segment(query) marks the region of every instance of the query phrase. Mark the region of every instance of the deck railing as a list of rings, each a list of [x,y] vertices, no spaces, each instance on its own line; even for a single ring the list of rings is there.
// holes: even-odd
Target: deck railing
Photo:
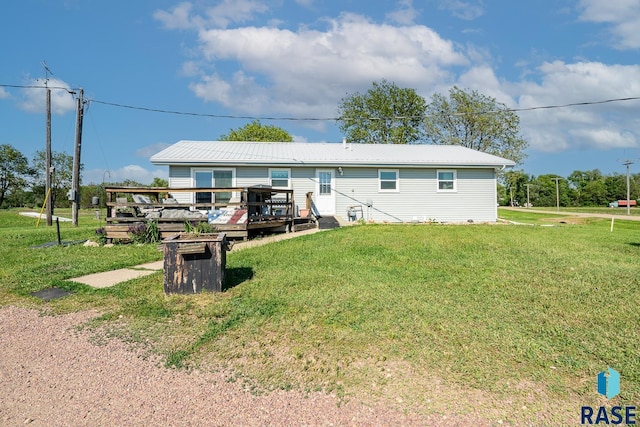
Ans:
[[[180,231],[184,222],[210,222],[218,230],[227,232],[230,237],[240,237],[247,238],[251,229],[263,229],[283,227],[287,232],[292,229],[298,215],[293,197],[293,190],[289,189],[274,188],[267,186],[210,188],[134,187],[122,187],[110,186],[105,188],[107,213],[106,221],[107,238],[126,238],[128,225],[155,219],[164,238]],[[210,193],[210,201],[202,201],[196,194]],[[186,197],[179,197],[188,192],[191,202],[185,203]],[[224,218],[231,218],[232,213],[234,221],[226,223]],[[215,197],[224,193],[224,198]]]

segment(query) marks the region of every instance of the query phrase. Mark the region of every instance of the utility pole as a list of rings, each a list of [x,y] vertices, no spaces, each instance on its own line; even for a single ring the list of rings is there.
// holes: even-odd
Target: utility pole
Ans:
[[[527,206],[525,207],[529,208],[531,207],[530,200],[530,185],[532,184],[526,183],[527,191]]]
[[[74,226],[78,226],[78,213],[80,201],[80,176],[81,154],[82,127],[83,125],[83,111],[84,105],[83,94],[83,90],[81,87],[78,92],[76,124],[75,146],[73,170],[72,187],[70,197],[69,197],[72,201],[72,222]]]
[[[51,143],[51,91],[47,86],[46,91],[46,138],[45,161],[45,200],[44,202],[46,206],[46,222],[48,226],[52,226],[52,219],[53,213],[51,191],[52,184],[51,175],[52,164]]]
[[[627,212],[628,217],[630,214],[630,171],[629,166],[634,163],[630,160],[625,160],[622,164],[626,166],[626,192],[627,206],[626,204]]]
[[[46,136],[45,159],[45,193],[46,221],[48,226],[52,226],[53,209],[52,200],[52,176],[53,170],[52,166],[51,137],[51,91],[48,87],[48,75],[53,74],[44,61],[41,64],[45,71],[46,104]]]
[[[552,178],[556,183],[556,194],[557,208],[558,213],[559,211],[559,180],[563,179],[559,177],[555,177],[557,178]]]

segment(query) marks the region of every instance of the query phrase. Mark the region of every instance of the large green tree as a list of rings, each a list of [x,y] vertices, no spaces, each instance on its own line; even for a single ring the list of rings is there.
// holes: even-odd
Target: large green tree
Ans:
[[[221,135],[218,140],[225,141],[247,141],[270,142],[292,142],[293,138],[286,130],[272,125],[262,125],[259,120],[255,120],[238,129],[231,129],[228,134]]]
[[[539,175],[532,183],[532,188],[536,189],[536,195],[532,202],[533,206],[557,206],[557,200],[559,195],[559,204],[563,207],[570,206],[575,197],[575,192],[570,186],[567,180],[554,174]],[[555,178],[560,178],[557,182],[557,187]]]
[[[627,191],[626,180],[626,174],[615,173],[610,175],[605,178],[605,184],[607,197],[609,201],[621,200],[625,200]],[[630,192],[633,199],[634,189],[634,184],[633,180],[630,180]]]
[[[13,193],[23,192],[27,183],[27,179],[32,173],[27,159],[19,150],[8,144],[0,145],[0,206],[2,206],[7,196]]]
[[[528,144],[519,134],[519,116],[494,98],[482,94],[476,91],[466,91],[454,86],[450,89],[448,97],[441,94],[434,94],[426,112],[425,125],[426,137],[435,144],[454,145],[460,145],[473,149],[506,158],[518,163],[524,159],[525,155],[524,151]]]
[[[505,190],[504,198],[501,202],[505,205],[513,205],[526,206],[528,199],[531,204],[537,196],[537,188],[530,183],[534,179],[528,175],[523,171],[512,170],[504,173],[504,179],[503,179]]]
[[[577,170],[572,172],[567,179],[571,184],[575,190],[575,205],[580,206],[606,206],[608,203],[607,190],[605,182],[605,178],[598,169],[587,171],[581,171]]]
[[[350,141],[358,143],[373,143],[404,144],[422,142],[424,134],[423,129],[423,118],[426,108],[426,101],[412,89],[399,87],[394,83],[384,80],[380,82],[374,82],[372,87],[365,93],[358,93],[350,94],[341,100],[338,110],[338,125],[343,134]]]

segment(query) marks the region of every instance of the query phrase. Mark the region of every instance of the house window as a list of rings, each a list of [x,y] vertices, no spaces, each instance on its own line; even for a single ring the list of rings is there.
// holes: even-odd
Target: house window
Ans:
[[[318,189],[319,195],[331,195],[331,191],[332,173],[330,172],[322,171],[318,173]]]
[[[437,192],[455,192],[456,188],[457,174],[455,170],[437,170]]]
[[[213,176],[211,171],[197,171],[194,173],[195,187],[198,188],[208,188],[212,187]],[[199,192],[195,194],[195,203],[212,203],[212,193],[208,192]]]
[[[269,169],[270,181],[270,186],[278,188],[290,188],[290,169]]]
[[[222,188],[233,187],[234,183],[234,171],[231,169],[202,169],[193,171],[194,186],[197,188]],[[228,203],[232,197],[232,192],[199,192],[195,194],[195,203]]]
[[[398,170],[379,170],[379,191],[384,192],[395,192],[399,191],[399,174]]]

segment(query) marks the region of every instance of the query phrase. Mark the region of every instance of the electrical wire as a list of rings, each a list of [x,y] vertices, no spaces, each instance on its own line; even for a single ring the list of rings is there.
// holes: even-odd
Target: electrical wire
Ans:
[[[259,120],[270,121],[334,121],[379,120],[395,120],[420,119],[429,116],[403,116],[381,117],[326,117],[322,118],[314,117],[275,117],[267,116],[263,117],[236,115],[226,115],[203,113],[190,112],[155,108],[136,106],[85,98],[85,102],[90,103],[94,103],[119,108],[158,113],[199,117],[230,119]],[[587,106],[618,102],[624,102],[640,100],[640,96],[634,97],[615,98],[595,101],[589,101],[554,105],[550,105],[519,108],[508,108],[495,111],[484,111],[469,113],[453,113],[457,116],[464,115],[474,115],[495,114],[503,112],[519,112],[540,110],[547,109],[556,109],[580,106]],[[0,84],[0,87],[15,88],[27,88],[58,89],[67,91],[71,94],[75,94],[74,89],[70,89],[63,87],[52,87],[33,85],[18,85]]]

